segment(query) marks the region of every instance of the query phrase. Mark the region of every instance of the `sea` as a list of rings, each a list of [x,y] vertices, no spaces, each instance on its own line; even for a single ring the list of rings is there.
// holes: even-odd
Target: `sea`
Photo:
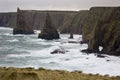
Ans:
[[[88,48],[87,44],[80,44],[80,42],[82,39],[82,35],[74,35],[74,39],[69,39],[69,34],[60,34],[60,39],[56,40],[50,40],[38,39],[38,35],[40,32],[39,30],[35,30],[35,34],[29,35],[20,35],[22,34],[14,35],[12,33],[13,29],[11,28],[0,27],[0,67],[13,67],[22,68],[31,67],[36,68],[36,69],[41,67],[44,68],[53,70],[57,70],[76,71],[81,71],[84,73],[88,73],[105,75],[107,74],[111,76],[120,76],[120,57],[118,56],[114,56],[104,55],[107,57],[103,58],[99,58],[94,54],[90,54],[82,53],[81,50],[86,49]],[[50,54],[55,50],[57,49],[65,51],[64,55],[63,53]]]

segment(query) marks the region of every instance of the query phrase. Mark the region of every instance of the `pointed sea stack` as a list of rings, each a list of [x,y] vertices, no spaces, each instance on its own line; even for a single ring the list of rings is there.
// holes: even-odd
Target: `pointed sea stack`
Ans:
[[[16,25],[13,30],[13,34],[33,34],[34,33],[33,28],[28,25],[24,17],[23,12],[23,11],[18,8],[17,11]]]
[[[44,25],[43,29],[42,29],[40,34],[39,34],[38,38],[40,38],[48,40],[59,39],[59,34],[56,28],[51,21],[50,15],[47,13],[46,16],[45,24]]]

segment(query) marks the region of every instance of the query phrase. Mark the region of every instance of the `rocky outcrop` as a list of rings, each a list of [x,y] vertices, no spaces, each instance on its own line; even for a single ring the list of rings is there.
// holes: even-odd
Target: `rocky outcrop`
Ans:
[[[119,16],[120,12],[120,7],[93,7],[95,8],[91,8],[86,18],[85,19],[84,24],[82,29],[83,35],[83,40],[88,40],[88,47],[87,52],[97,52],[106,54],[115,55],[120,55],[120,14]],[[101,52],[99,52],[99,47],[102,46],[103,48]]]
[[[22,12],[23,11],[18,8],[17,11],[16,24],[16,25],[13,29],[13,34],[33,34],[34,33],[33,28],[28,25],[27,22],[27,21],[24,16]]]
[[[42,29],[40,34],[39,34],[38,38],[46,39],[46,40],[59,39],[59,33],[58,33],[56,28],[52,22],[51,19],[50,15],[47,13],[45,23],[43,29]]]

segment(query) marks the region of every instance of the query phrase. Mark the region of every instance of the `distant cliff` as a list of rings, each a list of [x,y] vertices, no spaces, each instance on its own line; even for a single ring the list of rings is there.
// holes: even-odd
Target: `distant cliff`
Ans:
[[[77,12],[79,13],[74,14],[70,14],[65,17],[63,25],[59,28],[60,32],[63,33],[68,33],[81,34],[82,32],[82,28],[81,30],[83,23],[83,22],[88,12],[88,10],[83,10],[81,11]]]
[[[9,13],[0,13],[0,26],[9,27],[14,27],[16,22],[16,13],[14,11],[13,13],[11,12]]]
[[[50,14],[53,24],[58,28],[62,25],[66,16],[70,14],[75,14],[79,12],[75,11],[43,11],[29,10],[23,10],[23,13],[26,19],[27,21],[28,19],[28,24],[34,28],[35,29],[40,29],[44,26],[45,18],[47,12]],[[0,13],[0,26],[9,27],[14,27],[16,22],[16,12],[12,13]]]
[[[83,40],[87,40],[89,41],[88,43],[88,47],[87,52],[99,52],[99,46],[102,46],[103,48],[101,52],[102,53],[116,55],[120,55],[120,7],[93,7],[93,9],[92,7],[87,15],[86,15],[83,26],[82,27]]]

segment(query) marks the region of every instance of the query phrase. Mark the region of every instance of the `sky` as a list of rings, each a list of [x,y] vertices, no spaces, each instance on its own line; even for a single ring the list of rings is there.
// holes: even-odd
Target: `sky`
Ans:
[[[0,12],[16,12],[18,6],[20,9],[29,10],[70,10],[74,11],[75,9],[75,11],[82,10],[87,10],[91,7],[98,6],[120,6],[120,0],[0,0]]]

